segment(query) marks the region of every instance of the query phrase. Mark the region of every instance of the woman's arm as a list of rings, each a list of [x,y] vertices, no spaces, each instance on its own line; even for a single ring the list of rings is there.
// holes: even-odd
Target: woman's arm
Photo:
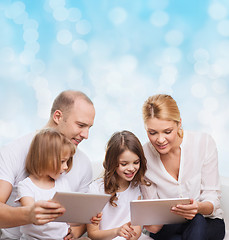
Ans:
[[[203,202],[196,201],[192,199],[191,200],[190,204],[182,205],[177,205],[177,206],[172,208],[171,211],[172,212],[185,218],[190,220],[194,218],[197,213],[199,213],[203,215],[210,215],[213,211],[214,208],[212,203],[207,201]]]

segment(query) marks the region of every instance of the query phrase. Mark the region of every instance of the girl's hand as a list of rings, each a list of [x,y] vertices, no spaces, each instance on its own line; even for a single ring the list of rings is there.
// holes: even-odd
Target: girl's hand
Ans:
[[[192,199],[190,199],[190,204],[178,205],[176,207],[172,207],[171,212],[172,212],[185,218],[189,220],[192,220],[198,212],[198,202]]]
[[[143,226],[147,231],[155,234],[160,231],[163,226],[164,225],[146,225],[144,226]]]
[[[71,227],[69,227],[67,235],[64,237],[64,240],[73,240],[74,238]]]
[[[102,213],[97,214],[95,217],[92,217],[91,222],[91,223],[95,225],[99,225],[99,224],[102,219]]]
[[[129,240],[129,239],[133,239],[131,238],[135,236],[138,234],[134,231],[133,227],[132,227],[130,222],[128,222],[117,229],[117,236],[120,236],[125,238]]]

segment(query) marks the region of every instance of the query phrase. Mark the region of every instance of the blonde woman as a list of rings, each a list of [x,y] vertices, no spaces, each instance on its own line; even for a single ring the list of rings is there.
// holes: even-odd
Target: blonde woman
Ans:
[[[143,147],[147,162],[147,167],[146,178],[152,182],[151,186],[146,188],[142,188],[144,198],[178,198],[187,197],[191,199],[191,203],[187,205],[178,205],[170,210],[174,213],[188,220],[185,223],[160,226],[145,226],[146,229],[151,232],[151,237],[156,240],[161,239],[165,240],[170,239],[186,239],[201,240],[205,239],[220,240],[224,238],[225,232],[225,227],[220,206],[220,185],[218,169],[218,162],[217,151],[215,143],[211,136],[205,133],[201,133],[185,131],[182,128],[180,112],[175,101],[171,96],[163,94],[159,94],[150,97],[146,100],[143,106],[143,116],[145,127],[149,141]]]

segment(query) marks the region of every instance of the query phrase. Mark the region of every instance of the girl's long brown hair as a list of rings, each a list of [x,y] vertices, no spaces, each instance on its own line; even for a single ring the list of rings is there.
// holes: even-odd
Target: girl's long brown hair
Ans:
[[[146,165],[146,159],[144,155],[143,149],[141,144],[137,137],[131,132],[124,130],[126,131],[118,132],[114,133],[108,142],[107,145],[105,157],[103,164],[105,172],[104,173],[104,185],[105,193],[111,194],[110,202],[113,207],[118,205],[113,201],[117,200],[116,193],[119,187],[118,182],[118,176],[116,170],[119,165],[119,157],[125,150],[129,150],[138,156],[140,160],[140,167],[134,178],[131,182],[132,186],[137,186],[138,184],[149,185],[151,184],[145,180],[144,177],[147,168]]]

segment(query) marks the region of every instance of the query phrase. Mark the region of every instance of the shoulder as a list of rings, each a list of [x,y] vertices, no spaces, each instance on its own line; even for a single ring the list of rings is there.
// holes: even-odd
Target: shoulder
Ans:
[[[143,149],[146,159],[157,159],[159,156],[158,152],[156,150],[150,142],[146,142],[143,146]]]
[[[100,179],[97,179],[93,181],[92,182],[89,186],[89,192],[92,193],[101,193],[101,194],[105,193],[104,190],[104,182],[103,178],[98,178]]]
[[[77,146],[76,151],[73,158],[75,162],[77,161],[79,163],[83,165],[91,165],[91,163],[89,157],[81,150],[80,150]]]
[[[35,134],[36,133],[31,133],[26,135],[25,135],[7,144],[0,148],[1,153],[5,153],[3,154],[9,153],[22,151],[21,152],[28,149]]]
[[[196,147],[197,146],[203,147],[205,145],[210,143],[211,144],[215,144],[215,142],[211,135],[205,132],[184,131],[184,136],[183,140],[184,144],[187,144],[191,146],[191,145]]]

